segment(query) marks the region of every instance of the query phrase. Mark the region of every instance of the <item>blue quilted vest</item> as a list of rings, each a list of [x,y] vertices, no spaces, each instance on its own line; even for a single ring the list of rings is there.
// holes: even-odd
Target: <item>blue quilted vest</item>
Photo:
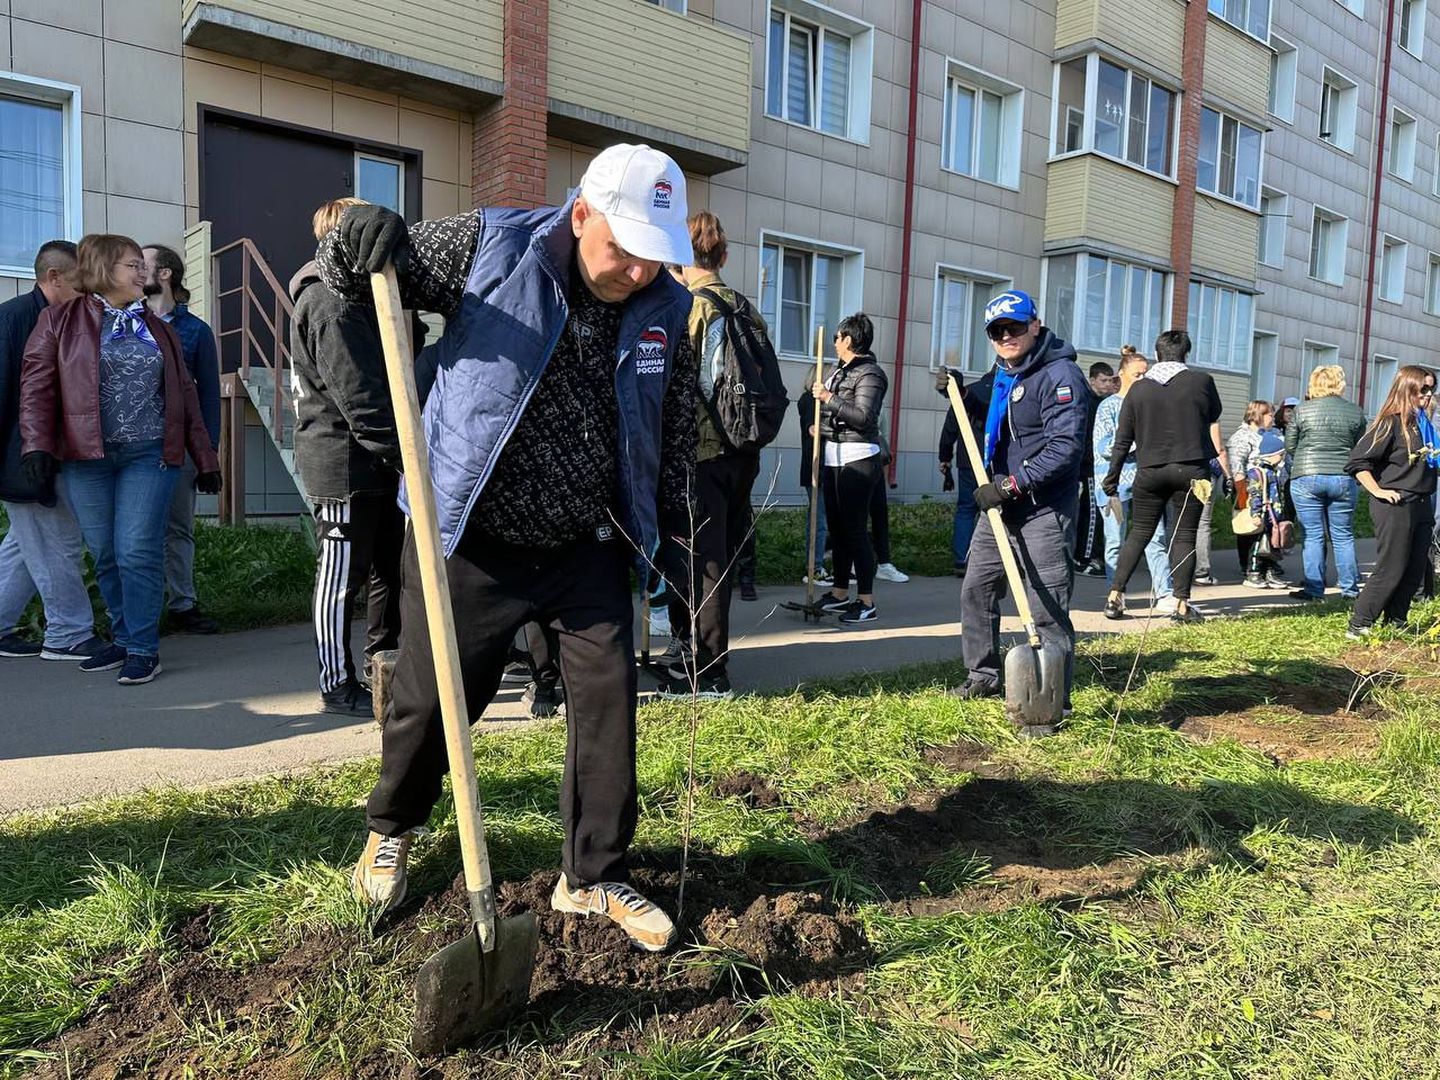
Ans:
[[[445,556],[452,555],[502,451],[521,418],[562,333],[569,314],[566,290],[575,249],[570,202],[560,209],[482,211],[480,235],[461,306],[447,321],[445,332],[435,346],[436,377],[422,414]],[[615,375],[619,430],[618,466],[623,527],[641,549],[635,556],[642,569],[658,547],[657,501],[663,402],[680,340],[686,336],[691,295],[663,270],[653,283],[627,301],[618,336]],[[409,512],[404,489],[400,504]]]

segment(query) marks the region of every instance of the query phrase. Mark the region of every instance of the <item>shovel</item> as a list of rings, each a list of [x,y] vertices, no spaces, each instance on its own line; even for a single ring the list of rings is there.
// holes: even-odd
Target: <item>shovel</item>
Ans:
[[[1035,623],[1029,600],[1000,510],[990,507],[987,516],[994,533],[1011,594],[1014,598],[1029,647],[1008,649],[1004,663],[1004,684],[1007,716],[1024,739],[1052,735],[1063,714],[1065,657],[1056,645],[1042,643]],[[983,486],[990,482],[955,380],[947,380],[947,391],[977,484]]]
[[[417,978],[415,1015],[410,1046],[417,1056],[433,1056],[468,1042],[482,1033],[503,1026],[514,1012],[526,1005],[538,944],[538,926],[533,913],[497,920],[494,895],[452,611],[426,447],[420,432],[420,413],[406,324],[393,265],[370,276],[402,457],[444,729],[472,927],[464,938],[442,949],[424,963]]]
[[[816,596],[815,578],[818,572],[817,553],[818,522],[820,491],[820,473],[821,441],[819,432],[821,415],[821,401],[816,397],[813,413],[811,447],[807,561],[806,584],[806,598],[803,604],[790,601],[780,604],[784,609],[802,612],[803,622],[818,621],[829,613],[822,609]],[[815,384],[824,380],[824,326],[817,326]]]

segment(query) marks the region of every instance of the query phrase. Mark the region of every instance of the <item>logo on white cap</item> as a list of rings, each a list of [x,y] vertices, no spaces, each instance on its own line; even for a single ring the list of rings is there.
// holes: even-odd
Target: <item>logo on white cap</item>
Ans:
[[[688,266],[694,259],[687,223],[686,183],[683,173],[671,157],[646,145],[620,144],[607,148],[593,159],[580,183],[580,193],[594,210],[605,216],[617,243],[635,258]]]

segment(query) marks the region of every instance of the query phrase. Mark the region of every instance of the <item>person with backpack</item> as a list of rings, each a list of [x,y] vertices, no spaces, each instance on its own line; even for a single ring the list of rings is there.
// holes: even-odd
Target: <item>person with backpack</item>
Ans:
[[[750,495],[759,470],[759,451],[776,436],[789,404],[766,324],[746,298],[725,284],[719,275],[727,260],[727,241],[720,219],[707,210],[691,215],[687,222],[695,260],[676,274],[693,296],[687,332],[699,365],[697,396],[698,439],[694,480],[694,520],[686,576],[683,566],[671,590],[670,619],[673,635],[683,641],[694,627],[693,641],[665,665],[658,692],[661,697],[729,698],[732,693],[727,671],[732,570],[752,521]]]
[[[1276,538],[1289,531],[1283,496],[1285,473],[1283,436],[1274,428],[1274,408],[1267,400],[1255,399],[1247,405],[1243,423],[1231,437],[1227,445],[1228,464],[1237,489],[1237,512],[1234,522],[1238,559],[1244,586],[1255,589],[1287,588],[1283,575]]]

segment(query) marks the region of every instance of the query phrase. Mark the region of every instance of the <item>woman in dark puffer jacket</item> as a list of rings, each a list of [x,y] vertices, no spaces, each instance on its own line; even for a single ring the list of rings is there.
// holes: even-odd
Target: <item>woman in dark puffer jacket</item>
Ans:
[[[877,562],[867,529],[870,504],[875,486],[883,481],[884,456],[878,421],[889,381],[870,351],[874,336],[872,321],[861,312],[841,320],[834,338],[839,365],[811,390],[821,403],[820,435],[823,441],[822,489],[834,558],[833,587],[821,606],[839,614],[841,623],[855,624],[873,621],[879,616],[872,597]],[[852,570],[858,595],[853,599],[848,595]]]

